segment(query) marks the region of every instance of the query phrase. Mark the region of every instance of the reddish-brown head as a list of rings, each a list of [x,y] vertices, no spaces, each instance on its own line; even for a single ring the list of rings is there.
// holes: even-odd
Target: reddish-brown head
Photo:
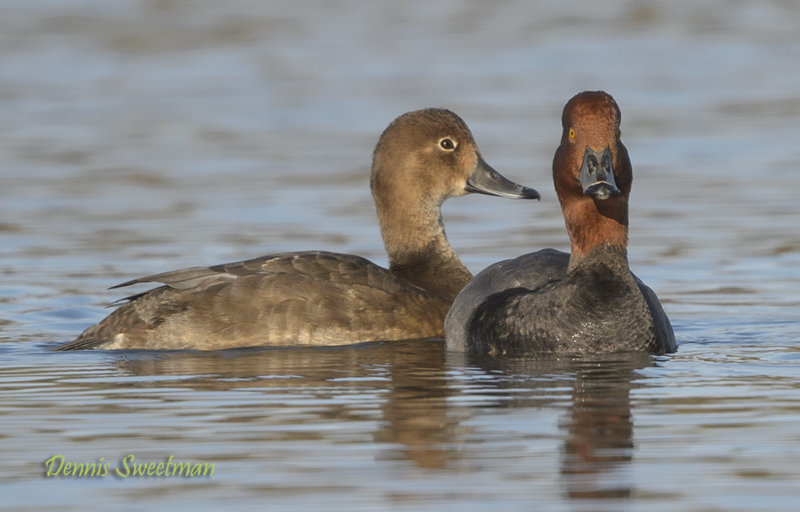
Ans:
[[[553,164],[553,174],[556,191],[560,200],[571,242],[573,258],[581,258],[593,248],[600,245],[614,245],[623,247],[627,246],[628,201],[632,180],[632,169],[627,151],[620,139],[620,109],[612,97],[603,91],[577,93],[565,106],[562,117],[563,130],[560,145],[556,151]]]

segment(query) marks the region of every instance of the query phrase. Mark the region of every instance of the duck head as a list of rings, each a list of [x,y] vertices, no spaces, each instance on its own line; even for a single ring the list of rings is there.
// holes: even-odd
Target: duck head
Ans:
[[[562,137],[553,162],[553,174],[555,187],[561,204],[571,241],[573,254],[579,257],[598,245],[605,244],[627,246],[628,202],[632,180],[632,168],[627,150],[620,139],[620,128],[621,114],[618,105],[610,95],[602,91],[586,91],[578,94],[569,100],[564,108],[562,116]]]
[[[472,276],[447,241],[441,215],[441,205],[446,199],[472,193],[479,193],[509,198],[531,199],[540,197],[536,190],[519,185],[505,178],[485,162],[468,127],[460,117],[446,109],[430,108],[404,114],[395,119],[382,134],[374,151],[371,179],[371,186],[385,247],[389,257],[390,269],[427,290],[439,289],[436,294],[451,301]]]
[[[374,151],[371,184],[372,191],[379,208],[392,197],[402,198],[407,207],[412,203],[438,208],[446,198],[478,193],[516,199],[539,199],[541,195],[535,190],[518,184],[506,178],[495,170],[483,159],[471,132],[464,121],[452,111],[439,108],[429,108],[403,114],[394,120],[382,134]]]

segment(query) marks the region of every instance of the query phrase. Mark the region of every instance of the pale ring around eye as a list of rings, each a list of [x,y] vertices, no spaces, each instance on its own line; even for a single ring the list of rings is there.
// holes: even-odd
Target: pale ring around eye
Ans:
[[[455,142],[450,138],[448,137],[444,137],[446,138],[442,138],[439,142],[439,145],[442,149],[450,151],[455,150],[456,146]]]

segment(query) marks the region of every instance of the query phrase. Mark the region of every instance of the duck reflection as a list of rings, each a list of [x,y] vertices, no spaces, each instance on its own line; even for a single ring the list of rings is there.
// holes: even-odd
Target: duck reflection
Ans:
[[[238,403],[248,409],[250,421],[271,422],[270,436],[276,435],[275,422],[283,421],[261,411],[269,407],[293,407],[302,413],[297,421],[314,422],[337,420],[336,431],[364,433],[365,425],[347,422],[375,421],[371,434],[381,460],[408,460],[421,469],[470,468],[470,451],[462,448],[481,435],[462,425],[464,419],[486,413],[486,408],[567,408],[558,428],[564,440],[560,456],[560,472],[567,497],[578,499],[624,499],[631,494],[631,478],[626,472],[634,450],[630,392],[635,385],[638,370],[654,364],[647,354],[628,354],[576,359],[563,358],[537,359],[470,358],[461,354],[446,353],[442,342],[404,341],[337,348],[239,350],[213,353],[128,352],[115,363],[135,376],[158,376],[135,382],[138,387],[183,387],[211,391],[251,389],[258,394]],[[495,400],[455,406],[449,398],[471,393],[485,393],[489,387]]]
[[[378,427],[372,434],[374,441],[387,447],[379,452],[382,459],[407,459],[422,468],[444,468],[454,453],[442,447],[455,426],[446,413],[447,386],[444,343],[427,340],[411,340],[332,348],[275,348],[213,352],[127,352],[117,363],[121,369],[139,377],[154,376],[152,380],[144,379],[135,385],[145,387],[185,387],[206,391],[217,391],[249,389],[263,391],[263,397],[241,405],[251,411],[279,401],[302,410],[307,422],[336,420],[349,421],[377,420]],[[336,428],[346,432],[348,425],[339,423]],[[295,397],[287,402],[287,393]],[[313,407],[309,408],[309,398],[313,399]],[[250,421],[268,421],[256,417]],[[363,429],[363,423],[352,428]]]
[[[542,406],[542,390],[563,385],[566,379],[571,382],[571,402],[560,428],[564,435],[560,472],[567,497],[574,499],[624,499],[631,495],[632,479],[627,473],[634,449],[633,432],[634,428],[631,411],[630,392],[634,386],[638,371],[654,363],[648,354],[629,353],[592,358],[514,359],[487,358],[473,359],[470,363],[498,376],[497,386],[512,387],[517,391],[523,386],[530,388],[532,392],[523,394],[524,398],[514,398],[506,402],[510,408],[529,406],[531,400],[536,400],[536,406]]]
[[[633,452],[633,425],[630,402],[630,393],[636,365],[623,365],[610,368],[603,367],[583,369],[577,373],[573,394],[573,403],[571,417],[566,426],[568,434],[563,450],[561,472],[565,477],[568,495],[574,498],[614,498],[629,497],[631,492],[630,480],[624,470],[631,461]],[[621,480],[615,479],[606,482],[604,476],[618,473],[624,476]]]
[[[428,346],[423,354],[409,354],[406,350],[416,348],[407,346],[402,350],[393,352],[388,359],[392,384],[382,407],[384,424],[374,435],[375,442],[390,443],[399,448],[385,454],[384,458],[399,458],[413,461],[418,467],[438,469],[445,468],[450,461],[459,456],[458,452],[448,449],[448,444],[457,431],[458,422],[447,413],[447,397],[452,394],[448,386],[445,363],[446,357],[443,343]]]

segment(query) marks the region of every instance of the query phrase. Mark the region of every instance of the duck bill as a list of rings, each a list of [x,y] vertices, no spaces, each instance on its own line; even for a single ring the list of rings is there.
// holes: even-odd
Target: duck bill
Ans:
[[[534,189],[520,185],[504,177],[485,162],[482,157],[478,154],[478,163],[472,174],[468,179],[465,188],[466,191],[514,199],[540,199],[540,193]]]
[[[589,195],[601,200],[604,200],[621,193],[616,184],[614,179],[613,158],[609,146],[599,153],[587,146],[585,150],[584,156],[580,172],[580,179],[584,194]]]

